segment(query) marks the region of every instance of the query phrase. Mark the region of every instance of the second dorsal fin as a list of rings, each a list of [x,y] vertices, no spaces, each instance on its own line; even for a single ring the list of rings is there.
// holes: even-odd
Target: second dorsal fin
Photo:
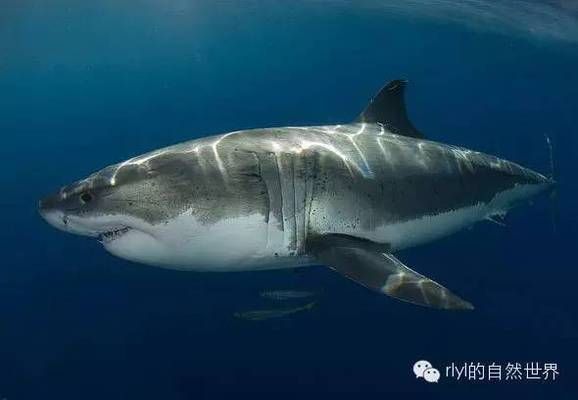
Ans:
[[[423,134],[416,129],[408,118],[404,98],[404,93],[407,82],[406,80],[395,80],[390,82],[374,97],[366,108],[357,119],[356,122],[375,123],[383,124],[390,131],[395,134],[417,138],[424,138]]]

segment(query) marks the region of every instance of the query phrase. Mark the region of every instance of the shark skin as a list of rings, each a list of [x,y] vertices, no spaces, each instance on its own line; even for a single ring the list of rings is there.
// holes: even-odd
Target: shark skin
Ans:
[[[445,309],[472,309],[471,305],[437,283],[405,266],[393,253],[451,235],[480,221],[493,220],[555,185],[552,179],[512,162],[471,150],[427,140],[408,120],[403,97],[406,81],[397,80],[385,86],[355,122],[339,125],[251,129],[193,140],[154,151],[105,168],[39,201],[39,212],[46,221],[58,229],[75,234],[98,238],[109,253],[134,262],[174,269],[197,271],[233,271],[300,267],[321,263],[371,289],[411,303]]]

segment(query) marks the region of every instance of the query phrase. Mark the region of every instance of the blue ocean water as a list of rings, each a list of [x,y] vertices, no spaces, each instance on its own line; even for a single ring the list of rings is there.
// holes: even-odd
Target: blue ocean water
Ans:
[[[0,93],[2,248],[0,275],[0,399],[208,399],[241,396],[285,398],[365,398],[390,395],[485,399],[489,396],[570,399],[577,396],[578,317],[575,252],[578,229],[576,171],[578,108],[578,7],[572,1],[376,1],[277,1],[151,0],[83,2],[71,1],[8,0],[0,2]],[[408,78],[407,104],[414,124],[432,139],[491,153],[547,173],[550,167],[544,134],[552,138],[558,184],[558,200],[538,199],[533,206],[513,211],[505,228],[485,223],[446,239],[399,254],[408,265],[437,280],[474,303],[477,310],[467,313],[441,312],[400,303],[362,288],[321,266],[299,273],[288,271],[205,274],[170,271],[133,264],[108,255],[96,241],[57,232],[40,219],[35,208],[40,197],[99,168],[162,146],[211,134],[252,127],[323,124],[352,120],[387,80]],[[416,379],[410,369],[415,361],[424,358],[438,366],[467,362],[555,362],[560,373],[555,381],[494,382],[442,379],[435,385]],[[259,291],[280,288],[319,290],[323,293],[316,309],[287,318],[254,323],[233,318],[235,311],[264,307]]]

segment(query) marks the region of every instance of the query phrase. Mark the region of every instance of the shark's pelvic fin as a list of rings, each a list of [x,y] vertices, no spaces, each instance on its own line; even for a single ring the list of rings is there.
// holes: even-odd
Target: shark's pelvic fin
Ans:
[[[404,98],[404,93],[407,82],[406,80],[395,80],[390,82],[374,97],[366,108],[359,116],[355,122],[376,123],[382,124],[393,133],[395,134],[417,138],[424,138],[423,134],[416,129],[408,118]]]
[[[473,305],[453,294],[446,288],[407,267],[397,259],[382,246],[367,240],[343,235],[326,234],[311,238],[308,244],[308,250],[317,260],[356,282],[366,287],[381,292],[397,299],[419,305],[442,309],[473,309]]]

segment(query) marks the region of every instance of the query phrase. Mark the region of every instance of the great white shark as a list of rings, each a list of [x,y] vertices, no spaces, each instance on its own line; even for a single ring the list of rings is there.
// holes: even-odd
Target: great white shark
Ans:
[[[367,287],[407,302],[443,309],[472,309],[472,305],[439,284],[407,267],[393,255],[398,251],[439,239],[484,220],[491,220],[504,215],[511,208],[554,186],[552,179],[512,162],[478,152],[425,139],[408,119],[404,101],[405,80],[395,80],[385,86],[354,122],[339,125],[250,129],[193,140],[154,151],[105,168],[41,200],[38,209],[46,221],[63,231],[100,239],[105,249],[114,255],[132,261],[166,268],[197,271],[231,271],[284,268],[322,264]]]

